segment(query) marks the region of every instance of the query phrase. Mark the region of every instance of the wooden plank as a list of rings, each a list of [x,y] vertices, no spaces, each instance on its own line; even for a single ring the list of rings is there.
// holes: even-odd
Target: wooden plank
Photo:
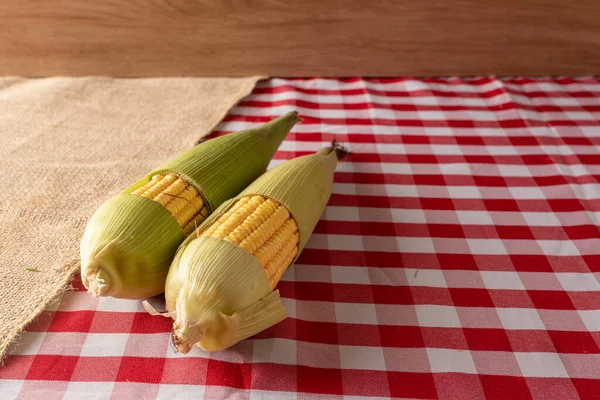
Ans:
[[[4,0],[0,4],[0,74],[36,76],[61,75],[164,76],[235,76],[257,74],[276,76],[384,76],[407,75],[575,75],[600,73],[600,1],[528,0],[308,0],[302,1],[264,0]]]

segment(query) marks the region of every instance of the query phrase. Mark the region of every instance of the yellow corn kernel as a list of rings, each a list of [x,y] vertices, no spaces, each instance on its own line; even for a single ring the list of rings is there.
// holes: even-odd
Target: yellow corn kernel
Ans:
[[[264,202],[264,198],[260,196],[252,196],[248,202],[248,203],[242,206],[237,210],[225,221],[220,224],[220,225],[211,236],[222,239],[226,237],[247,218],[250,214],[254,212],[258,206]]]
[[[292,220],[287,227],[276,232],[261,246],[253,254],[259,261],[262,266],[265,267],[269,261],[275,257],[278,252],[289,240],[297,229],[296,223]]]
[[[141,187],[132,192],[132,194],[137,195],[141,195],[158,182],[165,176],[163,175],[154,175],[151,180]]]
[[[248,203],[250,197],[244,197],[235,203],[232,208],[225,213],[220,217],[209,227],[202,233],[202,236],[211,237],[218,227],[224,222],[235,212],[244,205]]]
[[[149,198],[158,203],[171,213],[186,235],[190,232],[205,219],[208,214],[208,209],[204,207],[205,203],[204,199],[195,188],[182,178],[178,178],[175,174],[168,174],[154,176],[151,181],[147,183],[142,187],[133,192],[133,194]],[[194,222],[189,227],[187,226],[190,222]]]
[[[154,199],[157,195],[163,191],[173,183],[177,179],[176,175],[172,174],[168,174],[154,185],[143,193],[142,196],[150,199]]]
[[[157,195],[154,200],[163,206],[165,206],[172,200],[186,189],[187,183],[183,179],[179,178],[174,182],[162,192]]]
[[[270,199],[268,199],[258,206],[255,211],[248,216],[243,222],[242,224],[237,227],[226,237],[224,239],[236,244],[238,244],[248,237],[253,232],[257,230],[261,224],[262,224],[274,213],[278,206],[277,203]]]
[[[270,282],[272,281],[277,282],[279,281],[279,277],[277,277],[277,273],[279,272],[283,274],[291,262],[291,260],[286,264],[286,260],[290,258],[293,253],[297,251],[298,235],[297,233],[294,233],[287,241],[278,251],[272,259],[264,265],[265,272],[266,272]]]
[[[175,215],[176,220],[181,227],[185,227],[190,220],[198,213],[200,212],[203,204],[203,201],[201,197],[197,196],[192,199],[180,212]]]
[[[275,288],[283,275],[296,256],[298,252],[297,241],[295,245],[286,257],[279,265],[276,264],[272,261],[268,263],[265,269],[268,277],[271,290]]]
[[[178,214],[189,204],[196,198],[198,197],[202,199],[198,194],[197,190],[192,186],[188,186],[185,190],[180,193],[177,197],[173,197],[171,201],[166,204],[165,208],[175,216]],[[202,208],[201,204],[198,210]]]
[[[274,271],[274,267],[280,266],[283,262],[293,250],[295,248],[298,241],[298,233],[293,233],[277,251],[275,255],[266,262],[264,267],[270,272]]]
[[[290,217],[289,212],[285,206],[279,206],[266,222],[262,224],[243,241],[239,245],[256,256],[256,253],[277,231]],[[294,221],[292,220],[293,224],[296,225]]]
[[[200,213],[197,214],[192,220],[187,223],[183,229],[184,235],[188,235],[192,233],[196,228],[202,224],[202,223],[206,218],[208,214],[208,209],[205,207],[203,207]]]

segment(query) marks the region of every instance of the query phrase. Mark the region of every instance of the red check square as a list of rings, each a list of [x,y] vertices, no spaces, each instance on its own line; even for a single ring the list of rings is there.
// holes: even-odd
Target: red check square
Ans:
[[[117,376],[115,381],[124,382],[134,382],[157,383],[161,382],[165,362],[165,358],[137,357],[123,356],[121,362]]]
[[[388,371],[387,374],[390,387],[390,393],[392,397],[409,398],[427,398],[429,399],[438,397],[432,373],[421,373],[399,372]]]
[[[69,381],[71,378],[76,366],[78,360],[77,356],[44,355],[43,355],[37,355],[32,362],[26,377],[27,380],[48,380]]]
[[[297,388],[299,392],[331,394],[344,394],[341,370],[330,368],[330,369],[310,367],[298,365],[297,368]]]
[[[224,386],[241,389],[248,389],[251,387],[252,377],[252,365],[246,364],[231,363],[217,360],[210,359],[207,367],[206,384],[209,385]]]
[[[485,399],[517,399],[519,400],[532,399],[532,396],[526,382],[525,378],[521,377],[485,375],[481,375],[479,376],[485,395]]]

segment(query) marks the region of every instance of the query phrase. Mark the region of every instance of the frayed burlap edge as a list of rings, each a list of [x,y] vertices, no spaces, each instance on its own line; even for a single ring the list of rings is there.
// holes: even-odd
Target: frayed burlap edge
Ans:
[[[51,264],[41,265],[36,264],[32,267],[27,264],[18,268],[19,272],[26,270],[35,275],[24,275],[25,278],[38,276],[38,267],[46,274],[53,274],[44,280],[46,289],[34,296],[28,296],[26,305],[21,304],[20,311],[17,317],[18,322],[11,327],[5,320],[14,321],[10,316],[2,316],[5,324],[3,330],[4,334],[0,336],[0,365],[4,364],[6,357],[10,355],[19,344],[19,339],[29,324],[36,321],[45,309],[59,301],[63,294],[71,288],[70,283],[79,269],[78,254],[72,254],[71,261],[52,266]],[[222,108],[212,114],[210,122],[203,131],[195,131],[195,139],[200,139],[210,133],[227,114],[231,108],[237,104],[240,100],[251,93],[257,81],[265,78],[257,76],[240,80],[240,85],[233,91],[227,93],[228,100],[233,100],[226,105],[220,104]],[[10,91],[20,90],[19,86],[28,81],[20,78],[14,78],[16,81],[2,82],[6,85],[0,85],[0,96],[3,90]],[[4,294],[4,290],[10,291],[10,286],[5,283],[4,287],[0,284],[0,297]],[[42,107],[45,105],[37,106],[35,92],[30,100],[33,107]],[[72,101],[72,93],[67,92],[65,102]],[[52,102],[60,102],[60,98],[51,98]],[[107,193],[99,193],[98,197],[105,197]],[[112,78],[95,78],[99,80],[109,80]],[[195,140],[191,140],[188,145],[193,145]],[[10,205],[1,211],[10,210]],[[57,86],[64,85],[62,81]],[[18,246],[24,243],[14,243]],[[70,78],[58,78],[63,80]],[[31,252],[36,250],[32,247]],[[8,212],[5,217],[10,216]],[[1,134],[7,131],[0,131]],[[26,89],[31,91],[31,87]]]
[[[15,327],[13,331],[0,345],[0,366],[3,366],[6,359],[19,344],[19,339],[27,326],[37,320],[39,316],[45,309],[59,301],[63,294],[68,291],[73,289],[71,283],[75,275],[79,270],[80,265],[79,261],[75,261],[66,265],[61,268],[57,268],[59,275],[56,276],[56,283],[51,286],[47,294],[41,299],[39,304],[32,305],[30,316],[22,321],[19,325]]]

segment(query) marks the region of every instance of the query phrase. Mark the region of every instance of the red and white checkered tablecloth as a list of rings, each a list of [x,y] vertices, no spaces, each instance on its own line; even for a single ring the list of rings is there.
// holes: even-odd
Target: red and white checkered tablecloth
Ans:
[[[279,288],[290,318],[225,352],[209,354],[196,348],[188,355],[177,355],[169,344],[170,320],[148,315],[138,301],[90,298],[76,279],[76,291],[66,293],[55,309],[42,315],[22,337],[22,343],[0,370],[1,399],[197,399],[430,398],[457,399],[599,399],[600,391],[600,78],[525,79],[484,77],[473,79],[273,79],[260,84],[219,126],[217,134],[251,127],[295,108],[305,121],[290,133],[271,165],[320,149],[335,138],[354,152],[339,165],[329,206],[297,263],[285,274]]]

